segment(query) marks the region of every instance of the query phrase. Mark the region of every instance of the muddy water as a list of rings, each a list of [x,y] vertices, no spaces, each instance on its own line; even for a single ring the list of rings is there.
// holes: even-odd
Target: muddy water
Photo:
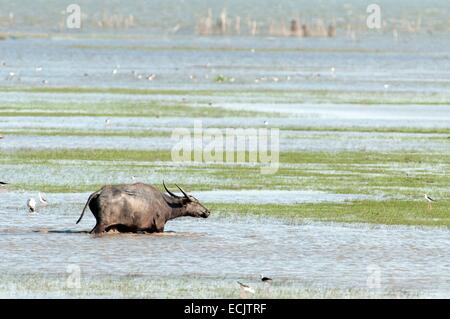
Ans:
[[[106,274],[115,275],[132,273],[153,276],[176,276],[218,277],[233,280],[237,278],[253,278],[261,273],[269,274],[281,283],[288,281],[300,286],[312,283],[317,287],[354,288],[367,288],[367,281],[370,269],[380,271],[382,289],[405,290],[419,290],[423,293],[435,296],[449,296],[450,278],[448,271],[450,264],[450,232],[446,229],[419,227],[350,225],[323,223],[305,223],[293,224],[282,220],[239,217],[222,217],[213,215],[207,219],[184,218],[168,222],[165,235],[113,234],[94,239],[86,233],[95,223],[90,212],[79,225],[74,224],[82,208],[81,195],[48,196],[52,204],[33,215],[27,214],[22,202],[28,194],[2,194],[2,205],[0,217],[0,253],[2,257],[0,273],[19,274],[35,273],[40,274],[64,273],[68,264],[79,265],[84,275]]]

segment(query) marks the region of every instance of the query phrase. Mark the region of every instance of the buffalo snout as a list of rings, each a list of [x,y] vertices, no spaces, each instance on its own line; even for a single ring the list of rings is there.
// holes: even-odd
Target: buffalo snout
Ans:
[[[205,218],[209,217],[210,213],[210,211],[208,210],[204,210],[206,211],[202,212],[201,217]]]

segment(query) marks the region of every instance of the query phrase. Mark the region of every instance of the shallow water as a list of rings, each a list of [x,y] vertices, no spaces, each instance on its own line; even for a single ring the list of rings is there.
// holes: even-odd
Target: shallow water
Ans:
[[[377,152],[414,151],[420,150],[422,152],[442,154],[450,154],[450,142],[445,134],[420,136],[413,134],[379,134],[331,132],[327,133],[302,132],[293,134],[280,134],[279,151],[324,151],[328,152],[347,151],[373,151]],[[181,139],[166,137],[122,137],[110,136],[106,137],[100,136],[58,136],[8,135],[0,144],[0,150],[34,149],[38,150],[47,149],[96,149],[135,150],[165,150],[170,151]],[[253,151],[257,149],[246,144],[237,146],[232,149]],[[199,145],[199,140],[192,138],[192,149],[196,149],[193,145]],[[429,139],[437,136],[440,139]]]
[[[247,204],[284,204],[307,203],[336,202],[343,202],[355,200],[382,200],[381,197],[357,194],[336,194],[325,192],[301,190],[216,190],[214,191],[199,191],[191,192],[191,194],[200,200],[205,203],[224,203]],[[59,206],[65,204],[80,204],[82,207],[91,193],[52,193],[47,196],[49,201]],[[38,195],[28,192],[7,192],[0,193],[0,200],[10,209],[14,208],[19,210],[24,207],[27,199]],[[47,208],[43,207],[44,211]]]
[[[4,13],[14,12],[17,22],[11,30],[29,32],[53,30],[48,38],[23,38],[0,40],[0,86],[13,90],[1,93],[2,112],[18,111],[13,103],[23,103],[22,111],[31,112],[35,101],[61,103],[138,102],[179,103],[198,107],[209,104],[226,109],[271,112],[257,117],[202,118],[203,127],[262,127],[267,120],[268,127],[343,128],[374,128],[450,129],[449,45],[446,19],[437,20],[448,12],[445,0],[426,5],[419,1],[390,4],[382,1],[388,15],[417,18],[417,12],[422,12],[424,26],[430,19],[441,33],[430,35],[424,30],[416,34],[400,33],[397,40],[391,33],[358,35],[353,39],[341,33],[335,38],[203,37],[193,36],[194,13],[207,12],[210,2],[164,1],[164,8],[177,8],[152,20],[150,28],[146,18],[161,10],[160,4],[127,3],[127,13],[136,13],[137,29],[98,32],[93,38],[84,37],[96,28],[89,25],[78,34],[57,34],[64,1],[54,1],[51,9],[41,1],[15,2],[0,0]],[[444,228],[350,225],[253,217],[213,216],[207,219],[185,218],[169,222],[164,235],[110,234],[97,239],[86,233],[95,223],[89,212],[79,225],[75,225],[88,193],[48,194],[50,205],[31,215],[26,213],[26,199],[38,192],[9,192],[0,188],[0,277],[11,273],[8,284],[25,275],[66,274],[68,264],[79,265],[85,277],[128,275],[171,278],[189,288],[191,278],[213,278],[222,283],[244,279],[250,281],[262,273],[275,278],[275,284],[327,288],[366,288],[371,269],[379,269],[382,289],[421,291],[424,295],[450,297],[449,252],[450,232]],[[361,199],[384,200],[375,187],[348,184],[352,194],[337,194],[314,191],[314,180],[310,190],[276,190],[280,185],[273,185],[273,189],[237,191],[225,190],[234,181],[208,174],[210,168],[202,163],[183,166],[172,162],[104,162],[51,160],[47,163],[12,163],[6,159],[1,165],[1,179],[19,185],[78,186],[132,181],[132,173],[145,182],[160,183],[162,179],[189,184],[200,184],[205,181],[219,190],[192,193],[206,203],[258,203],[285,204],[352,201]],[[130,149],[137,150],[170,149],[175,142],[166,137],[51,136],[11,135],[7,131],[58,129],[129,131],[155,130],[170,131],[176,127],[193,128],[194,119],[187,117],[111,117],[111,126],[105,127],[105,117],[65,116],[22,116],[18,113],[0,119],[0,152],[22,149]],[[281,151],[366,151],[389,152],[403,151],[442,154],[450,153],[449,140],[445,134],[384,133],[299,131],[282,132]],[[449,165],[408,162],[403,166],[366,164],[364,173],[355,172],[351,163],[329,167],[318,164],[280,164],[326,175],[359,174],[369,179],[372,174],[430,175],[423,187],[443,195],[448,194],[444,181],[433,187],[433,177],[445,178]],[[319,5],[289,0],[282,0],[273,15],[285,18],[297,9],[312,18],[319,13],[348,16],[349,6],[324,2]],[[156,94],[69,93],[21,92],[28,87],[151,89]],[[82,2],[83,9],[91,15],[104,10],[104,2]],[[266,5],[252,5],[251,16],[262,21],[268,19]],[[249,6],[233,0],[230,4],[230,15],[249,11]],[[398,190],[410,200],[422,191],[422,186]],[[157,93],[159,89],[187,90],[188,95]],[[355,14],[364,17],[364,6],[353,0]],[[166,32],[181,21],[183,26],[176,35]],[[202,174],[188,174],[186,167],[202,170]],[[150,74],[157,75],[151,82],[145,78]],[[214,3],[214,15],[222,7]],[[0,27],[10,31],[8,22]],[[228,80],[221,84],[217,76]],[[117,296],[110,289],[107,296]],[[360,195],[365,191],[375,195]],[[23,294],[33,297],[33,291]]]
[[[278,190],[240,190],[236,191],[232,190],[216,190],[214,191],[202,191],[192,192],[193,195],[205,202],[231,203],[272,204],[281,204],[309,203],[332,202],[342,202],[355,200],[372,199],[377,199],[377,197],[358,194],[334,194],[316,191],[300,191],[292,190],[288,191]]]
[[[449,297],[450,279],[448,274],[450,234],[448,229],[420,227],[349,225],[324,223],[290,223],[269,218],[223,217],[213,215],[207,219],[184,218],[167,222],[167,235],[110,234],[96,239],[86,233],[95,223],[90,212],[79,225],[74,225],[82,206],[74,194],[64,196],[65,202],[55,203],[56,197],[48,196],[52,203],[35,215],[28,215],[23,207],[15,207],[19,199],[9,201],[10,205],[3,206],[0,218],[0,252],[3,257],[0,267],[0,273],[17,274],[51,274],[64,272],[69,264],[78,265],[84,275],[116,275],[134,273],[150,276],[195,276],[199,278],[221,277],[233,280],[237,278],[253,278],[261,273],[269,274],[280,282],[289,281],[300,287],[313,282],[315,287],[356,288],[367,288],[367,281],[370,269],[380,270],[382,289],[407,290],[418,290],[423,293]],[[25,198],[26,193],[16,197]]]
[[[242,84],[248,89],[296,89],[301,97],[301,90],[327,89],[358,92],[381,91],[388,95],[392,92],[425,92],[448,93],[448,43],[445,33],[437,36],[417,35],[409,36],[397,41],[387,36],[369,35],[362,37],[356,42],[344,36],[328,39],[318,39],[247,37],[187,37],[171,36],[146,39],[86,39],[73,37],[62,39],[55,38],[7,40],[0,42],[0,49],[5,66],[0,67],[0,85],[5,86],[33,86],[40,87],[51,86],[118,87],[152,89],[165,88],[192,89],[242,89]],[[235,80],[232,82],[220,83],[214,79],[221,75]],[[157,77],[152,82],[145,78],[151,73]],[[15,77],[7,76],[14,71]],[[43,68],[38,73],[35,68]]]

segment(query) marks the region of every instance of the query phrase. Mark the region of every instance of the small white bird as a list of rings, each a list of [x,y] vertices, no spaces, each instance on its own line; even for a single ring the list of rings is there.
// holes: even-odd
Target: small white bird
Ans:
[[[267,277],[262,274],[260,276],[261,281],[266,283],[270,283],[272,282],[272,278]]]
[[[156,78],[156,74],[151,74],[147,76],[147,80],[152,81]]]
[[[42,203],[44,205],[48,205],[48,201],[44,193],[39,192],[39,199],[40,203]]]
[[[30,198],[29,200],[28,198],[27,205],[29,209],[29,212],[35,212],[36,208],[36,202],[34,198]]]
[[[16,77],[16,73],[14,72],[9,72],[7,78],[6,76],[6,80],[12,80]]]
[[[264,122],[265,127],[266,126],[270,123],[266,120]]]
[[[113,75],[117,74],[118,70],[117,69],[113,69],[112,74],[115,74]]]
[[[173,28],[171,28],[170,32],[172,33],[176,33],[180,28],[180,24],[175,25]]]
[[[240,286],[240,288],[242,291],[247,292],[253,294],[255,293],[255,290],[249,286],[238,281],[237,282]]]
[[[111,124],[111,120],[110,119],[106,119],[105,121],[105,125],[108,126]]]

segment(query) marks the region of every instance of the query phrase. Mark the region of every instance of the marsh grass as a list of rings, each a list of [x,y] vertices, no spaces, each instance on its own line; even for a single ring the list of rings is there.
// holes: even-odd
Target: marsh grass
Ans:
[[[342,127],[327,127],[297,126],[284,126],[279,129],[284,131],[309,132],[347,132],[370,133],[404,133],[427,134],[450,134],[450,129],[446,128],[429,128],[407,127],[364,127],[360,126]]]
[[[242,298],[235,278],[199,278],[190,276],[172,277],[137,275],[95,275],[91,274],[85,275],[81,274],[80,288],[68,288],[66,284],[68,274],[40,274],[2,275],[0,285],[0,298],[7,298],[137,298]],[[420,296],[418,292],[409,290],[397,289],[384,289],[374,290],[363,288],[339,288],[319,287],[308,283],[283,280],[269,286],[261,283],[250,283],[255,289],[255,294],[244,296],[249,299],[270,298],[410,298]]]
[[[359,164],[364,165],[377,164],[382,170],[384,165],[389,164],[422,164],[426,163],[433,164],[441,164],[448,165],[450,162],[450,154],[425,153],[415,152],[391,152],[387,153],[375,152],[359,152],[281,152],[279,157],[282,164],[320,164],[337,165],[342,164],[355,165]],[[58,160],[81,160],[118,161],[122,160],[135,161],[170,161],[170,150],[129,150],[107,149],[61,149],[49,150],[20,149],[8,152],[2,152],[0,155],[0,160],[9,158],[18,161],[26,161],[31,159],[37,161]],[[244,157],[249,158],[249,152],[246,152]],[[219,162],[216,166],[220,167],[222,166]]]
[[[171,137],[171,131],[155,130],[114,130],[107,127],[105,128],[93,130],[89,129],[31,129],[9,130],[5,130],[1,132],[6,135],[29,136],[64,136],[71,137],[69,136],[86,137],[92,136],[105,137],[130,137],[134,138],[143,137]]]
[[[265,204],[261,205],[251,204],[208,204],[208,208],[217,213],[224,216],[241,215],[248,215],[274,217],[291,220],[311,220],[333,222],[356,223],[385,224],[383,225],[408,225],[439,226],[450,227],[450,200],[447,199],[434,203],[430,210],[426,201],[404,201],[398,200],[378,201],[362,200],[343,203],[301,203],[290,205]]]
[[[152,175],[153,180],[181,183],[188,191],[211,190],[259,190],[263,189],[292,190],[315,190],[341,194],[364,194],[374,196],[377,200],[348,203],[325,203],[286,205],[281,203],[276,205],[226,204],[211,204],[214,209],[220,212],[232,214],[248,214],[303,219],[345,222],[360,222],[390,224],[449,226],[449,214],[450,155],[445,153],[401,152],[281,152],[279,157],[280,167],[276,174],[266,175],[260,174],[261,165],[206,163],[176,163],[172,161],[170,150],[73,149],[18,149],[0,152],[0,165],[9,170],[23,170],[32,175],[8,186],[8,190],[37,190],[48,192],[88,192],[96,190],[105,183],[101,176],[111,183],[131,182],[131,175]],[[167,136],[167,132],[139,130],[132,132],[120,132],[112,130],[56,130],[45,131],[37,130],[37,134],[72,136],[87,136],[91,135],[108,136]],[[162,111],[159,103],[136,103],[136,111],[149,115],[158,112],[174,115],[177,111],[185,115],[194,109],[200,117],[205,110],[223,116],[217,109],[201,108],[175,105],[169,106]],[[109,115],[123,111],[120,102],[105,106],[98,106],[97,112],[110,111]],[[422,201],[424,193],[430,193],[439,200],[430,212],[426,209],[427,203]],[[51,112],[66,108],[65,104],[38,103],[42,109]],[[82,178],[71,176],[71,180],[63,173],[68,170],[77,172]],[[41,179],[41,173],[48,171],[52,172],[51,178]],[[22,105],[17,109],[26,110],[27,106]],[[76,103],[68,108],[77,108]],[[125,181],[122,176],[130,176]],[[130,103],[125,109],[135,104]],[[247,151],[246,158],[250,155]]]
[[[185,103],[181,104],[165,103],[154,101],[129,101],[115,102],[87,103],[47,102],[35,101],[27,103],[0,103],[0,116],[5,117],[27,116],[40,117],[73,117],[77,116],[92,117],[190,117],[194,118],[199,117],[244,117],[251,117],[268,115],[269,113],[239,110],[231,110],[200,104],[196,108]]]
[[[424,92],[418,93],[402,91],[372,91],[369,97],[362,97],[359,91],[346,91],[323,89],[307,89],[303,90],[277,89],[264,87],[258,88],[248,88],[244,89],[233,87],[217,89],[147,89],[111,87],[113,88],[89,87],[9,87],[0,87],[0,92],[44,93],[61,94],[109,94],[132,95],[155,96],[206,97],[225,97],[235,101],[244,98],[256,98],[255,103],[266,101],[266,103],[268,98],[279,103],[293,103],[297,104],[306,102],[327,103],[331,101],[335,104],[388,105],[439,105],[446,106],[450,105],[450,95],[443,93],[438,95],[433,93],[428,93]]]
[[[364,194],[379,197],[380,200],[396,199],[401,200],[411,200],[422,199],[425,192],[444,199],[450,197],[448,186],[450,182],[450,156],[445,154],[344,152],[333,153],[319,152],[293,152],[280,154],[280,167],[276,174],[260,175],[260,165],[232,164],[178,163],[172,162],[170,150],[150,150],[62,149],[37,150],[33,149],[21,149],[13,151],[3,151],[0,155],[0,163],[6,169],[27,170],[29,174],[38,174],[52,170],[55,180],[26,178],[26,182],[17,181],[7,187],[17,190],[27,190],[38,189],[49,192],[89,192],[106,183],[100,179],[108,174],[108,180],[118,183],[131,182],[120,177],[127,176],[150,176],[154,179],[178,182],[182,179],[184,187],[191,191],[220,189],[241,190],[269,189],[286,190],[316,190],[342,194]],[[79,172],[80,176],[86,176],[79,183],[67,180],[63,172],[69,170]],[[99,181],[92,184],[86,181]]]

